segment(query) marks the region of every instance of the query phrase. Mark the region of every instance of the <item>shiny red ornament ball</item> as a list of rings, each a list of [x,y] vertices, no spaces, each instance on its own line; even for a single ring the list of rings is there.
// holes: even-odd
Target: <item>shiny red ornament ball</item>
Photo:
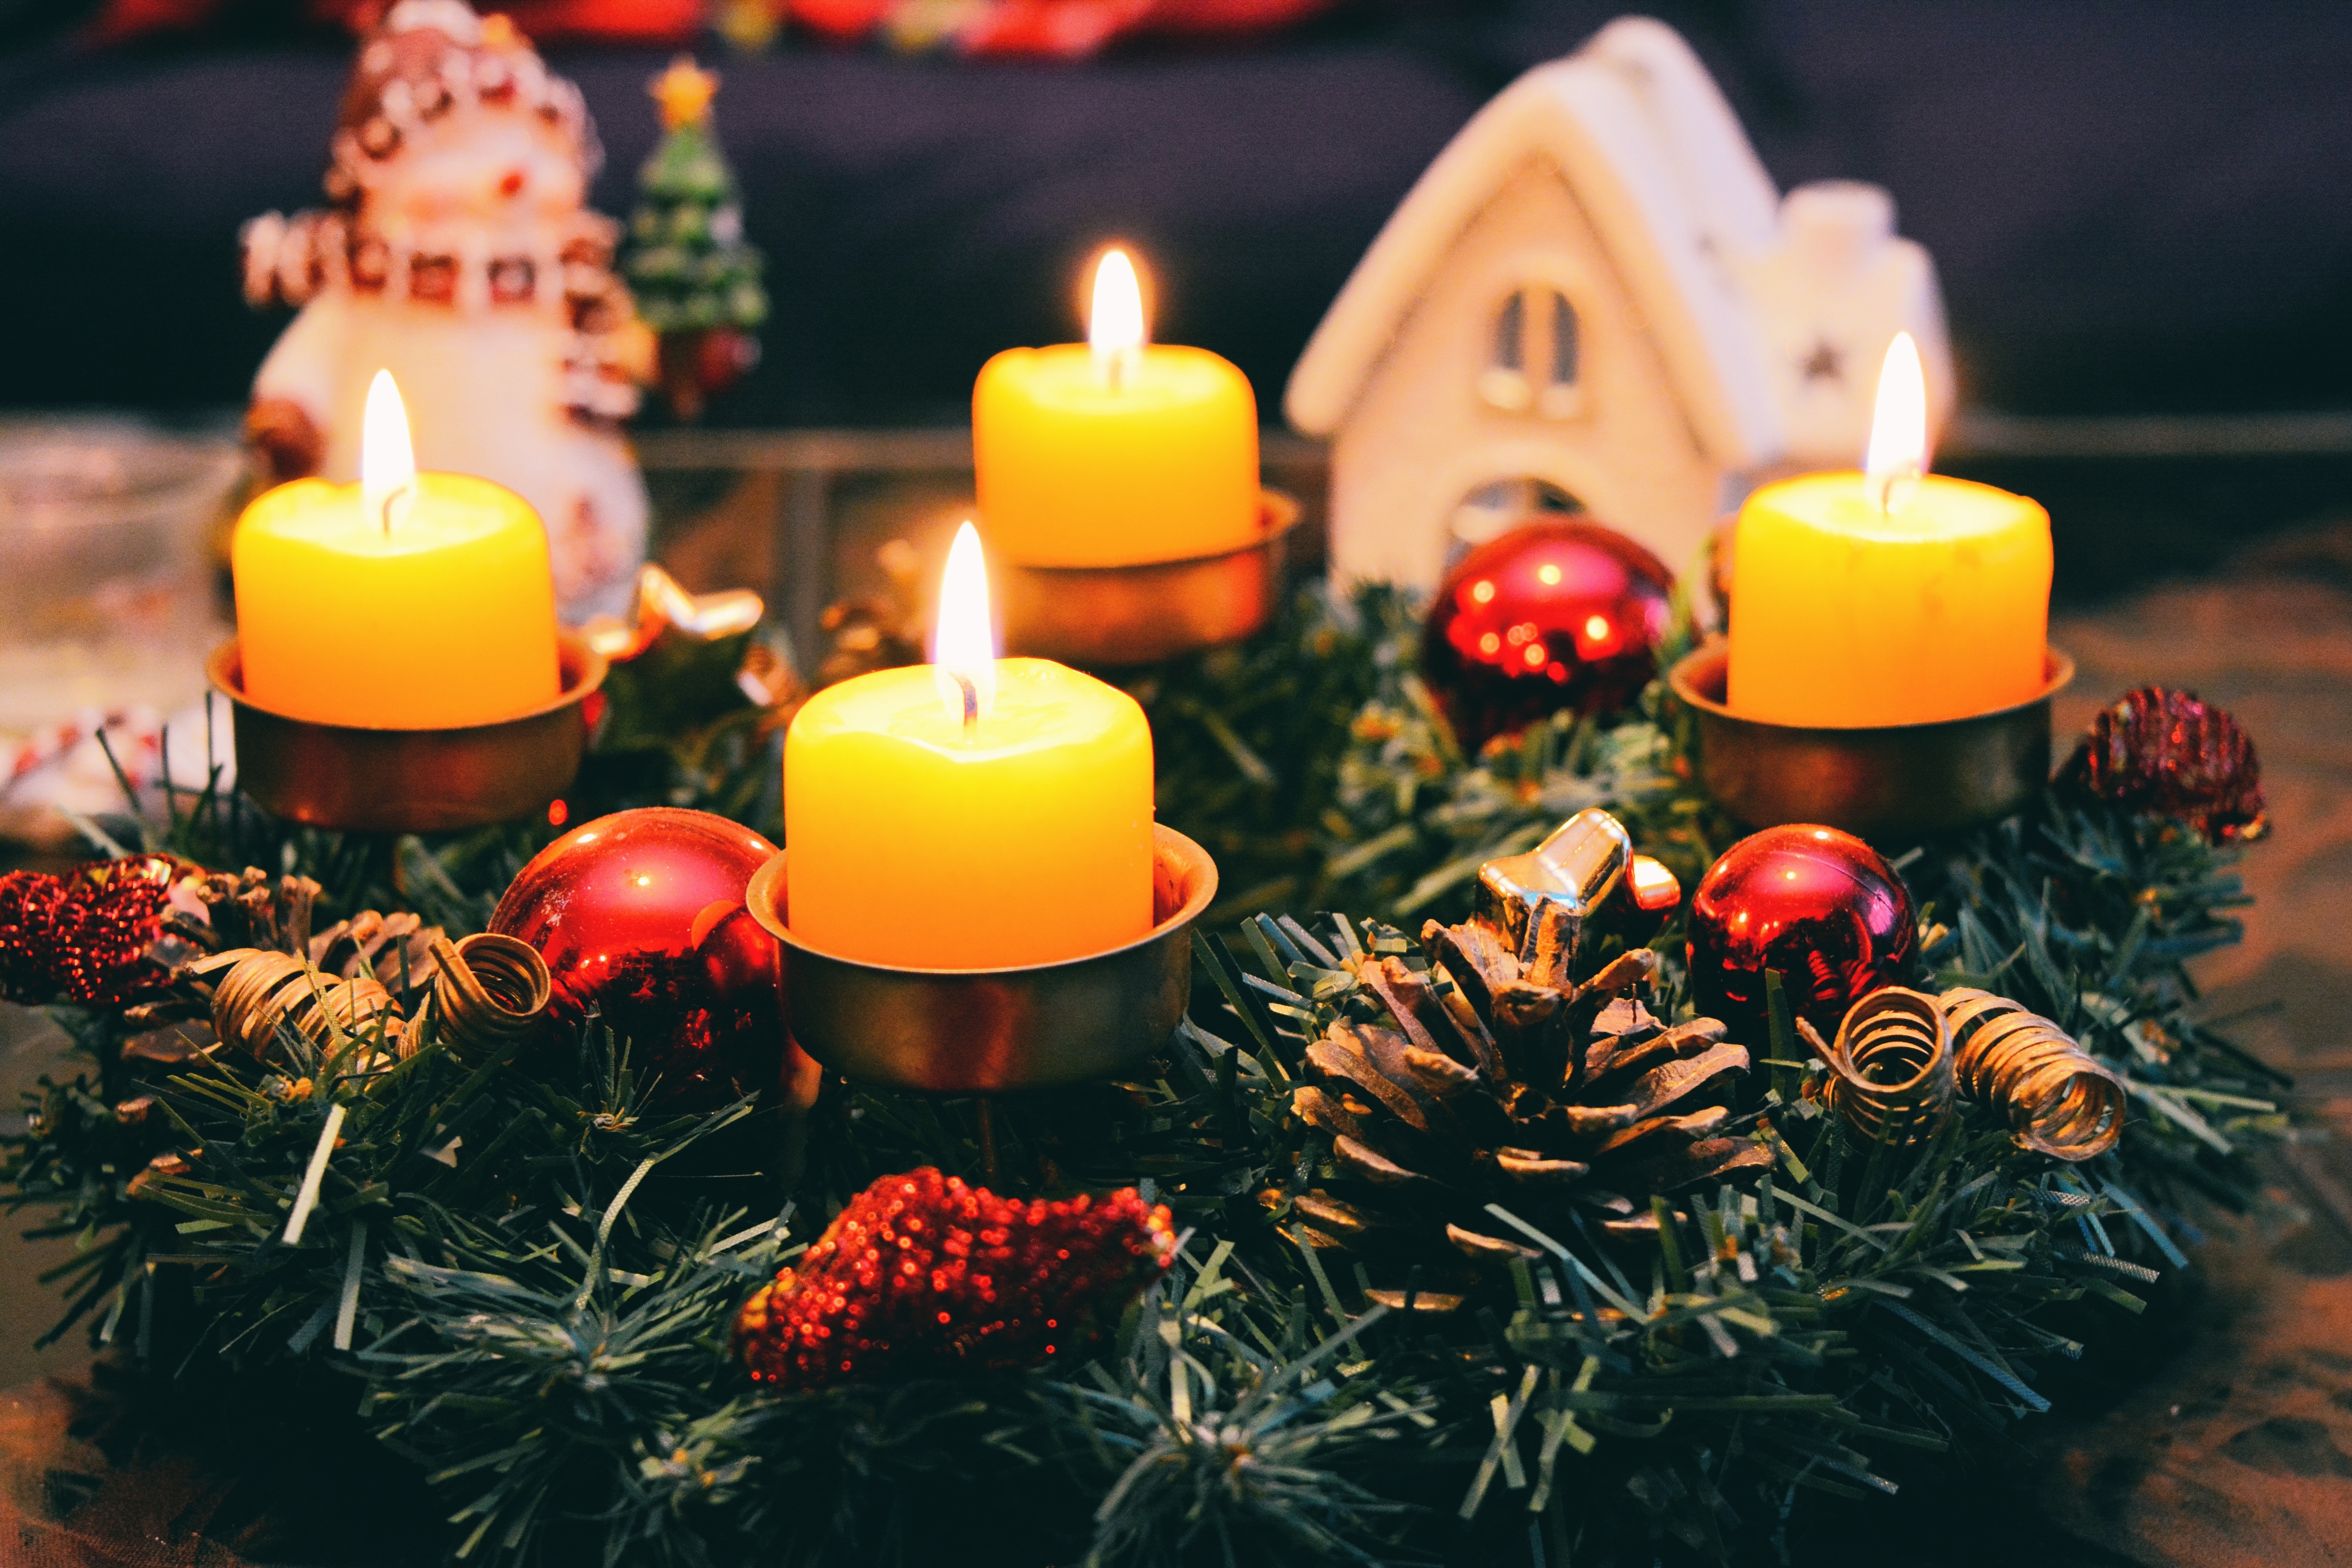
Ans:
[[[1673,575],[1651,552],[1619,532],[1587,520],[1544,518],[1522,521],[1465,554],[1442,583],[1425,624],[1420,672],[1465,750],[1475,752],[1488,742],[1564,710],[1602,714],[1627,705],[1655,674],[1655,649],[1670,623]]]
[[[790,1390],[1034,1366],[1086,1348],[1167,1265],[1175,1247],[1168,1208],[1146,1204],[1136,1189],[1056,1201],[1006,1199],[927,1167],[879,1179],[850,1203],[797,1263],[751,1296],[738,1312],[734,1352],[751,1380]]]
[[[1853,1003],[1874,988],[1910,982],[1916,962],[1916,914],[1910,894],[1894,868],[1863,840],[1832,827],[1790,824],[1766,829],[1735,844],[1713,863],[1699,883],[1688,914],[1688,964],[1697,1010],[1726,1021],[1738,1037],[1761,1047],[1766,1038],[1766,970],[1779,969],[1793,1015],[1806,1019],[1829,1040]]]
[[[2253,742],[2227,710],[2201,700],[2192,692],[2150,685],[2132,691],[2099,711],[2055,781],[2062,793],[2183,820],[2215,845],[2261,837],[2268,826],[2260,766]]]
[[[655,806],[621,812],[583,824],[549,845],[523,869],[503,896],[488,929],[529,942],[548,962],[556,986],[551,1013],[571,1035],[593,1008],[628,1048],[638,1083],[658,1079],[654,1095],[664,1106],[705,1110],[780,1084],[784,1055],[780,948],[744,907],[749,879],[777,851],[762,837],[721,816],[696,811]]]

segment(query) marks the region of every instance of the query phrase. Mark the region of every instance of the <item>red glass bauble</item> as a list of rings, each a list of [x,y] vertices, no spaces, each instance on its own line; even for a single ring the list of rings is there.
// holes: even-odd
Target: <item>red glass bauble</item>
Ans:
[[[1885,859],[1860,839],[1833,828],[1813,825],[1788,825],[1766,829],[1735,844],[1713,863],[1700,882],[1688,914],[1688,963],[1697,1010],[1725,1021],[1743,1042],[1760,1047],[1766,1041],[1766,969],[1780,970],[1792,1011],[1831,1039],[1852,1004],[1874,988],[1910,982],[1916,959],[1916,916],[1909,891]]]
[[[746,1093],[779,1088],[784,1051],[780,948],[744,908],[751,876],[777,851],[761,836],[715,814],[656,807],[625,811],[583,824],[549,845],[523,869],[501,900],[488,929],[525,940],[544,956],[554,977],[553,1016],[575,1029],[592,1006],[628,1048],[638,1082],[658,1079],[654,1093],[664,1105],[693,1110],[724,1104]]]
[[[1598,714],[1623,707],[1654,678],[1656,645],[1669,625],[1672,574],[1649,550],[1609,528],[1584,520],[1541,518],[1520,522],[1465,555],[1441,584],[1424,627],[1421,674],[1466,750],[1475,752],[1489,741],[1566,709]]]

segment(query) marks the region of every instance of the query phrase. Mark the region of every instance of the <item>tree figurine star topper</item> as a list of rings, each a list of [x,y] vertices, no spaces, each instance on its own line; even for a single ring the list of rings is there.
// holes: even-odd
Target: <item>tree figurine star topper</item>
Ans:
[[[767,315],[768,300],[761,282],[762,256],[744,239],[740,193],[711,126],[710,107],[719,79],[682,55],[648,89],[660,106],[666,134],[640,172],[641,200],[631,220],[625,270],[646,323],[660,336],[660,380],[665,395],[680,421],[698,419],[709,397],[724,390],[758,361],[758,342],[751,333]]]

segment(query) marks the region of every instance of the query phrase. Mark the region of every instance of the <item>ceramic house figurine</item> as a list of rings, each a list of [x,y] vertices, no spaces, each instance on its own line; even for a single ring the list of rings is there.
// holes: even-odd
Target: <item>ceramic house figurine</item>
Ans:
[[[332,144],[326,210],[257,218],[245,229],[245,291],[257,307],[280,302],[301,308],[258,371],[247,419],[248,437],[275,478],[355,479],[364,392],[378,369],[389,369],[403,393],[421,467],[481,475],[521,493],[539,511],[549,531],[559,602],[567,620],[626,608],[646,544],[647,494],[617,422],[634,411],[651,342],[610,266],[618,226],[583,205],[600,153],[578,89],[551,72],[503,16],[479,17],[460,0],[400,0],[362,47]]]
[[[1334,574],[1433,588],[1451,552],[1529,510],[1587,510],[1682,567],[1748,483],[1778,470],[1857,466],[1866,442],[1878,362],[1896,331],[1912,331],[1928,371],[1931,426],[1939,426],[1952,402],[1949,354],[1932,263],[1919,246],[1894,236],[1892,202],[1880,188],[1836,181],[1779,195],[1717,86],[1677,33],[1637,16],[1612,22],[1575,56],[1533,69],[1480,111],[1415,184],[1349,279],[1293,372],[1285,405],[1294,426],[1331,441],[1331,559]]]

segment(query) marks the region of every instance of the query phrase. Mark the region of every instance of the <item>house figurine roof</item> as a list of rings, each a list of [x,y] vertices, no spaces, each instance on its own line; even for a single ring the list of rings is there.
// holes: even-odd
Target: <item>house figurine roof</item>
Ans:
[[[1649,17],[1625,17],[1608,25],[1578,55],[1532,69],[1484,108],[1430,166],[1384,226],[1311,339],[1286,387],[1286,414],[1302,432],[1328,436],[1342,424],[1428,283],[1470,223],[1530,159],[1549,160],[1568,182],[1646,321],[1706,458],[1727,469],[1758,468],[1781,457],[1787,441],[1749,301],[1735,271],[1741,259],[1769,248],[1777,230],[1779,195],[1717,86],[1679,34]]]

